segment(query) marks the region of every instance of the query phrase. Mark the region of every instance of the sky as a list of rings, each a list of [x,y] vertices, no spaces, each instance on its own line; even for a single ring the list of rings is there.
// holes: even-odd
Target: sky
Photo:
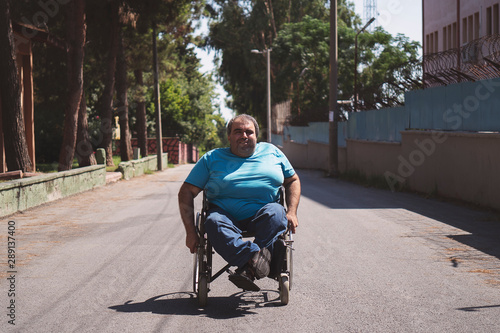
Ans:
[[[404,34],[412,40],[422,43],[422,0],[376,0],[378,16],[376,22],[372,23],[369,28],[376,26],[382,26],[388,32],[393,35],[400,33]],[[201,60],[203,73],[214,71],[214,66],[213,62],[214,52],[207,52],[200,49],[196,49],[198,56]],[[223,88],[217,84],[216,91],[218,96],[217,100],[221,107],[221,112],[223,117],[228,121],[233,115],[233,111],[226,106],[224,101],[227,95]],[[355,4],[355,11],[360,17],[364,19],[364,0],[349,0]],[[206,35],[207,27],[205,26],[200,29],[203,35]]]

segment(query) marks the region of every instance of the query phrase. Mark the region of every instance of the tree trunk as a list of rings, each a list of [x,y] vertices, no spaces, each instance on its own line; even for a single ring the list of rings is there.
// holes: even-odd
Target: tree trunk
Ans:
[[[1,112],[4,141],[5,154],[8,171],[22,170],[24,172],[29,172],[33,169],[28,150],[25,129],[23,113],[21,102],[21,88],[16,59],[16,53],[10,16],[10,3],[6,0],[0,0],[0,51],[0,88]]]
[[[100,108],[102,140],[100,147],[105,149],[106,153],[106,166],[115,166],[111,155],[113,154],[112,147],[113,113],[112,115],[113,101],[113,96],[115,81],[115,74],[118,48],[119,12],[119,6],[118,1],[113,0],[108,4],[110,22],[109,33],[107,68],[106,73],[103,92],[100,101]]]
[[[146,110],[145,97],[143,93],[137,100],[136,119],[136,127],[138,142],[138,146],[143,157],[148,156],[147,137],[147,131]],[[141,70],[135,70],[134,73],[136,79],[136,83],[141,93],[144,92],[143,71]]]
[[[127,66],[123,43],[123,35],[121,31],[119,32],[118,45],[119,43],[116,70],[116,91],[118,99],[116,105],[119,117],[120,131],[120,145],[121,161],[127,161],[132,160],[133,152],[132,154],[131,140],[131,136],[129,128],[128,101],[128,96],[127,92],[128,88],[127,71]]]
[[[75,152],[78,163],[80,167],[88,166],[97,164],[92,145],[90,141],[90,136],[88,132],[88,124],[86,107],[86,101],[85,94],[83,91],[82,95],[78,115],[78,126],[77,143]]]
[[[269,45],[271,45],[274,39],[277,35],[276,23],[275,22],[274,13],[273,9],[272,2],[271,0],[266,0],[265,3],[268,14],[270,17],[270,23],[272,30],[272,34],[270,37]]]
[[[69,48],[67,56],[68,99],[66,103],[64,124],[63,141],[59,158],[58,171],[71,170],[75,153],[75,148],[77,139],[78,117],[83,91],[83,71],[84,49],[86,34],[85,11],[85,0],[75,0],[67,4],[67,41]]]

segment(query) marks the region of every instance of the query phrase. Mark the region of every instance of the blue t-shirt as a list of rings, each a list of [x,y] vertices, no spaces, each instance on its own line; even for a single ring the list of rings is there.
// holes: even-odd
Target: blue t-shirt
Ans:
[[[284,154],[274,145],[267,143],[258,143],[253,155],[246,158],[240,157],[231,153],[230,148],[220,148],[207,152],[196,164],[185,181],[206,191],[208,200],[226,211],[237,220],[241,220],[251,217],[261,208],[268,203],[277,201],[279,188],[283,183],[284,179],[293,176],[295,172],[292,166]]]

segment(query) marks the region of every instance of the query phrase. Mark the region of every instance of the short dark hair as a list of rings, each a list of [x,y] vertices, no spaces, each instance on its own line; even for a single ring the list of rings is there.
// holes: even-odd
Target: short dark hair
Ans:
[[[247,114],[242,114],[236,116],[229,121],[227,127],[227,133],[228,137],[230,135],[232,130],[232,126],[233,122],[237,119],[242,118],[248,121],[250,121],[254,124],[256,137],[258,138],[259,134],[259,126],[255,118]]]

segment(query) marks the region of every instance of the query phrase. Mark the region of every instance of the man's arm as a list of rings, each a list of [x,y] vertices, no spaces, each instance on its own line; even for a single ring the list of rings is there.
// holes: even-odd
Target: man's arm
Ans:
[[[293,234],[298,226],[297,209],[299,204],[300,199],[301,189],[300,180],[297,174],[295,174],[292,176],[284,179],[285,196],[287,208],[287,217],[289,222],[289,226]]]
[[[202,190],[202,189],[188,183],[184,182],[179,191],[178,195],[178,199],[181,218],[183,222],[186,232],[186,246],[190,249],[191,253],[195,253],[197,247],[199,242],[199,237],[195,227],[194,218],[194,199]]]

